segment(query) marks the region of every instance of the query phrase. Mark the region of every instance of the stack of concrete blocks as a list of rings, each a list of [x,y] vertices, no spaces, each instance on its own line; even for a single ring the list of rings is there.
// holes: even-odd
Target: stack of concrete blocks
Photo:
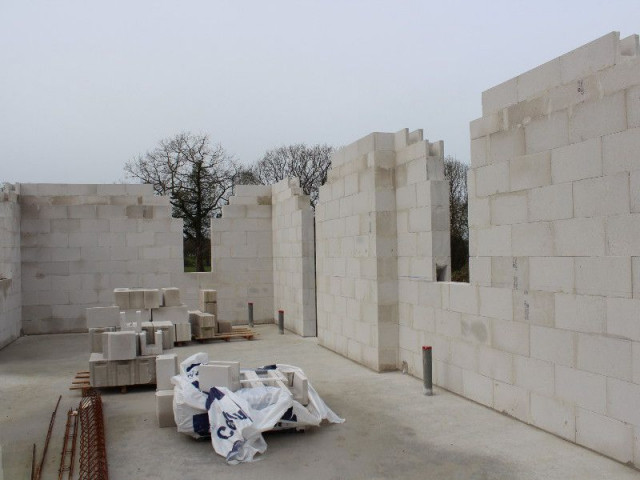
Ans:
[[[173,334],[175,342],[186,342],[191,340],[191,328],[189,320],[188,306],[182,303],[180,293],[180,289],[175,287],[161,288],[161,293],[162,303],[151,310],[151,316],[154,324],[161,322],[165,324],[169,323],[173,325]]]
[[[20,336],[22,307],[21,266],[20,237],[20,211],[18,201],[18,188],[9,184],[4,184],[0,190],[0,349]]]
[[[159,290],[149,290],[138,288],[122,288],[120,287],[113,290],[114,301],[124,318],[124,323],[137,323],[141,321],[151,321],[151,308],[154,308],[158,300],[156,297],[159,296]]]
[[[147,341],[147,332],[141,332],[137,334],[139,339],[140,349],[140,356],[154,356],[161,355],[164,349],[163,341],[164,333],[162,329],[156,329],[154,336],[154,343],[150,345]]]
[[[116,328],[120,326],[120,312],[117,306],[99,307],[88,308],[86,312],[87,326],[89,334],[89,342],[90,352],[102,353],[102,334],[105,332],[111,332],[116,331]]]
[[[448,188],[444,179],[442,142],[431,143],[422,139],[422,130],[409,133],[406,129],[395,133],[374,133],[336,152],[333,157],[327,183],[320,188],[320,200],[316,208],[317,234],[317,252],[318,334],[321,344],[378,371],[395,369],[398,363],[399,327],[404,325],[412,288],[409,284],[414,281],[433,282],[439,273],[445,280],[449,278],[450,252],[448,237]],[[403,315],[399,321],[400,307]]]
[[[254,317],[256,323],[274,323],[273,311],[274,307],[272,242],[272,202],[271,186],[245,185],[235,186],[234,194],[229,200],[230,204],[222,207],[222,218],[211,218],[212,269],[216,274],[217,282],[215,287],[219,302],[217,319],[231,322],[232,324],[246,323],[248,302],[254,302]]]
[[[158,332],[162,332],[162,349],[167,350],[172,349],[176,340],[175,339],[175,325],[169,321],[156,321],[152,322],[142,322],[142,330],[145,334],[147,343],[152,343]]]
[[[124,185],[21,184],[19,200],[21,213],[20,228],[21,232],[23,324],[24,333],[30,334],[81,331],[85,328],[85,309],[91,306],[112,304],[113,289],[123,284],[155,289],[172,283],[177,272],[183,276],[182,220],[171,218],[169,198],[154,195],[151,185]]]
[[[155,356],[142,357],[140,356],[127,360],[110,360],[106,359],[103,353],[91,353],[89,362],[90,374],[90,382],[93,387],[112,387],[117,386],[121,387],[125,386],[147,384],[156,384],[155,361]],[[114,332],[117,333],[125,333],[133,335],[135,340],[136,333],[131,332]]]
[[[273,270],[274,298],[274,316],[277,310],[285,310],[285,328],[302,336],[316,336],[315,278],[314,215],[309,198],[301,189],[297,178],[283,179],[272,187]]]
[[[241,388],[240,379],[240,364],[236,361],[211,361],[200,366],[198,372],[199,389],[206,393],[213,387],[225,387],[232,391],[235,391]]]
[[[215,332],[221,334],[232,332],[232,324],[230,321],[218,320],[217,291],[210,289],[201,289],[199,296],[199,304],[200,312],[214,316]],[[201,327],[201,334],[202,332],[202,327],[207,328],[211,319],[204,318],[201,316],[195,315],[195,323]],[[204,338],[209,338],[205,336]]]
[[[209,339],[214,338],[217,332],[217,323],[215,315],[208,313],[204,313],[198,310],[189,312],[189,319],[192,333],[196,339]]]
[[[165,354],[156,356],[155,364],[157,384],[156,397],[156,409],[158,424],[160,428],[176,426],[173,410],[174,389],[170,379],[178,373],[178,363],[176,354]]]

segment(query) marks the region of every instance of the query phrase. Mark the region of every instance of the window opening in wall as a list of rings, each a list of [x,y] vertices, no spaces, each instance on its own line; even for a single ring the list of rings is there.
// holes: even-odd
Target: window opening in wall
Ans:
[[[447,275],[447,268],[446,264],[445,266],[436,265],[436,280],[437,282],[441,282],[446,281]]]
[[[451,280],[457,282],[469,282],[469,242],[467,177],[468,165],[451,156],[447,156],[444,161],[445,177],[449,183],[450,230],[451,264]],[[441,281],[438,274],[438,281]]]

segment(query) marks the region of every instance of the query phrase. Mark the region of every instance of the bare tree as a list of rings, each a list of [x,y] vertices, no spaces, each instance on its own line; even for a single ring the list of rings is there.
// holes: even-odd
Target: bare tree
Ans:
[[[449,182],[449,196],[451,235],[452,279],[459,281],[468,281],[468,260],[469,250],[468,241],[469,237],[468,222],[468,207],[467,174],[468,166],[452,157],[449,156],[445,158],[445,177]]]
[[[318,188],[326,182],[328,171],[331,165],[330,157],[334,147],[326,145],[318,145],[308,146],[304,144],[293,144],[295,145],[284,146],[267,151],[262,158],[253,166],[253,172],[256,180],[262,184],[272,184],[288,177],[297,177],[300,181],[300,185],[304,193],[310,196],[311,203],[314,209],[318,199]]]
[[[238,170],[231,156],[227,154],[221,145],[213,145],[207,135],[195,135],[188,133],[182,133],[160,141],[156,148],[127,162],[124,168],[127,176],[152,185],[156,194],[169,196],[174,217],[184,219],[184,229],[185,245],[192,249],[195,256],[197,271],[203,271],[210,247],[209,240],[210,217],[224,205],[232,191]]]

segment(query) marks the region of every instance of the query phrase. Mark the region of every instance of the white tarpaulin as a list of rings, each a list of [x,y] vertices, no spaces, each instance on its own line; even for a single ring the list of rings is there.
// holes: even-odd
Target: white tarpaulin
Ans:
[[[211,436],[211,442],[216,452],[227,459],[229,463],[252,461],[255,453],[264,453],[267,446],[261,433],[277,427],[299,428],[309,426],[318,426],[324,420],[333,423],[341,423],[345,421],[336,415],[322,400],[309,382],[308,385],[309,404],[304,406],[281,388],[266,386],[244,388],[233,392],[224,387],[213,387],[206,393],[199,391],[198,372],[199,366],[209,361],[207,353],[196,353],[180,364],[180,373],[171,379],[174,386],[174,415],[178,431],[197,438]],[[278,364],[272,367],[285,374],[295,372],[304,373],[298,367]]]

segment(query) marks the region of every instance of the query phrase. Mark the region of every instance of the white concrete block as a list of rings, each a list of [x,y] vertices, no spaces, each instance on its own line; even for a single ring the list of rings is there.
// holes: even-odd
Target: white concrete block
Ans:
[[[575,415],[573,406],[560,400],[540,395],[535,393],[531,393],[531,423],[534,425],[571,441],[575,441]]]
[[[561,292],[572,293],[575,285],[574,276],[574,259],[569,257],[531,257],[529,260],[529,285],[530,289],[552,292]]]
[[[555,377],[554,368],[554,364],[551,362],[524,356],[514,355],[513,359],[514,371],[514,384],[523,388],[547,396],[553,396],[555,391],[554,379]]]
[[[540,257],[553,255],[554,251],[553,230],[550,222],[537,222],[533,223],[524,223],[511,226],[512,232],[512,256],[529,257],[536,256]]]
[[[604,332],[605,322],[605,298],[600,296],[592,296],[555,293],[555,326],[562,329],[583,332],[600,333]]]
[[[160,321],[165,322],[170,322],[174,324],[188,323],[189,317],[188,309],[187,305],[182,305],[178,306],[168,306],[151,309],[152,322]]]
[[[640,125],[640,85],[631,88],[627,90],[626,96],[627,108],[627,118],[628,128],[639,127]]]
[[[526,153],[529,154],[549,150],[567,145],[569,138],[569,119],[566,111],[556,111],[547,116],[537,118],[525,126]]]
[[[451,310],[458,312],[470,314],[478,314],[478,292],[477,287],[471,285],[460,283],[451,283],[449,289],[449,298]]]
[[[619,92],[594,101],[582,103],[575,106],[572,117],[569,122],[569,139],[570,143],[580,142],[588,139],[623,131],[627,128],[625,92]]]
[[[561,63],[559,57],[553,60],[538,66],[518,76],[517,79],[518,101],[521,101],[535,97],[540,93],[554,86],[561,84]]]
[[[462,370],[462,379],[463,395],[468,398],[481,404],[487,406],[493,406],[493,383],[491,379],[483,375],[467,370]]]
[[[640,409],[637,408],[640,404],[640,385],[635,384],[613,378],[607,378],[607,416],[635,425],[640,425]]]
[[[532,325],[530,328],[530,353],[531,357],[561,365],[573,367],[575,363],[577,338],[576,333],[568,331]]]
[[[640,341],[640,299],[629,299],[608,297],[610,298],[603,299],[606,300],[606,330],[607,334],[613,335],[636,341]]]
[[[611,457],[623,463],[627,463],[633,461],[633,447],[634,443],[633,426],[581,408],[576,409],[576,410],[576,443]]]
[[[528,422],[529,418],[529,392],[522,388],[502,382],[494,382],[494,390],[493,394],[494,402],[493,408],[498,411],[523,421]]]
[[[129,289],[129,308],[136,310],[141,310],[145,308],[144,299],[144,290],[140,289]]]
[[[160,291],[157,289],[144,289],[144,308],[148,310],[160,307],[162,303],[162,297]]]
[[[572,368],[557,365],[555,368],[555,390],[556,396],[565,401],[604,415],[606,407],[606,379],[604,376],[586,372]]]
[[[102,353],[103,344],[102,341],[102,334],[105,332],[111,332],[115,331],[115,327],[106,327],[88,328],[89,340],[89,348],[91,353]]]
[[[477,364],[473,369],[477,369],[479,373],[493,379],[508,383],[513,383],[513,355],[496,349],[482,346],[484,347],[478,347]],[[455,353],[452,347],[452,361],[455,361]]]
[[[604,69],[615,64],[619,51],[619,32],[611,32],[560,57],[562,83],[568,83]]]
[[[594,218],[583,218],[560,220],[554,222],[554,240],[557,255],[562,256],[605,256],[605,222],[603,217],[596,217]]]
[[[518,100],[517,87],[517,78],[513,78],[509,80],[482,92],[482,103],[483,115],[487,115],[498,111],[512,104],[516,104]]]
[[[129,301],[129,289],[125,288],[115,288],[114,291],[114,300],[116,304],[122,310],[126,310],[130,308]]]
[[[530,326],[526,323],[503,320],[491,318],[491,338],[492,346],[499,349],[513,353],[524,355],[529,355],[530,335]]]
[[[480,315],[487,317],[493,317],[506,320],[513,320],[513,301],[512,290],[508,288],[478,287],[479,305],[479,309]]]
[[[217,302],[217,292],[218,291],[214,290],[201,289],[200,291],[200,295],[199,299],[201,304],[215,302]]]
[[[509,192],[509,164],[506,162],[502,162],[496,164],[480,167],[475,170],[476,195],[479,197],[484,197],[496,194]]]
[[[640,214],[632,214],[628,215],[621,215],[608,217],[606,226],[607,236],[608,254],[614,256],[640,256],[640,242],[637,241],[640,237]]]
[[[86,311],[87,328],[108,327],[114,327],[119,326],[119,306],[112,306],[110,307],[99,307],[87,308]]]
[[[156,409],[158,424],[159,428],[174,427],[176,426],[173,409],[173,404],[174,392],[172,388],[171,390],[160,390],[156,392]]]
[[[239,379],[239,362],[231,362],[225,363],[219,362],[211,363],[199,366],[198,378],[200,391],[207,392],[213,387],[226,387],[233,391],[237,390],[240,386]]]
[[[597,373],[618,379],[631,381],[632,377],[632,350],[631,341],[606,337],[600,335],[584,334],[578,334],[577,364],[577,368],[590,372]]]
[[[187,342],[191,341],[191,323],[176,323],[175,326],[176,335],[175,340],[177,342]]]
[[[575,262],[576,276],[575,283],[576,293],[580,294],[630,298],[632,295],[631,257],[576,257]]]
[[[514,191],[527,189],[544,186],[551,184],[551,157],[550,152],[542,152],[529,155],[516,157],[509,163],[510,169],[510,190]]]
[[[137,337],[135,332],[107,332],[102,334],[103,344],[103,355],[106,360],[124,360],[135,359],[137,354]]]
[[[154,356],[162,354],[163,350],[163,335],[161,330],[155,331],[154,339],[154,343],[150,344],[147,343],[147,333],[145,332],[138,333],[138,337],[140,345],[140,355],[145,356]]]
[[[491,197],[490,201],[491,207],[491,223],[495,225],[512,224],[526,222],[528,215],[527,197],[526,193],[520,193],[516,194],[499,195]]]
[[[157,390],[172,390],[174,385],[170,382],[172,377],[178,374],[178,363],[176,354],[164,354],[156,356],[156,368]]]
[[[173,307],[182,305],[180,298],[180,288],[170,287],[172,288],[162,288],[163,306],[168,307]]]
[[[552,220],[570,218],[573,216],[573,192],[571,183],[555,185],[532,189],[528,191],[529,199],[529,220],[534,222],[539,221]]]
[[[556,184],[601,176],[603,172],[602,149],[601,141],[600,137],[595,137],[579,143],[575,143],[570,145],[552,150],[551,155],[551,168],[552,182]]]
[[[512,256],[511,230],[513,226],[507,225],[484,228],[479,228],[475,230],[476,236],[476,251],[471,255],[478,256]]]
[[[573,184],[574,207],[575,217],[589,217],[609,215],[616,215],[629,213],[630,209],[629,184],[629,175],[624,173],[614,175],[578,181]]]

